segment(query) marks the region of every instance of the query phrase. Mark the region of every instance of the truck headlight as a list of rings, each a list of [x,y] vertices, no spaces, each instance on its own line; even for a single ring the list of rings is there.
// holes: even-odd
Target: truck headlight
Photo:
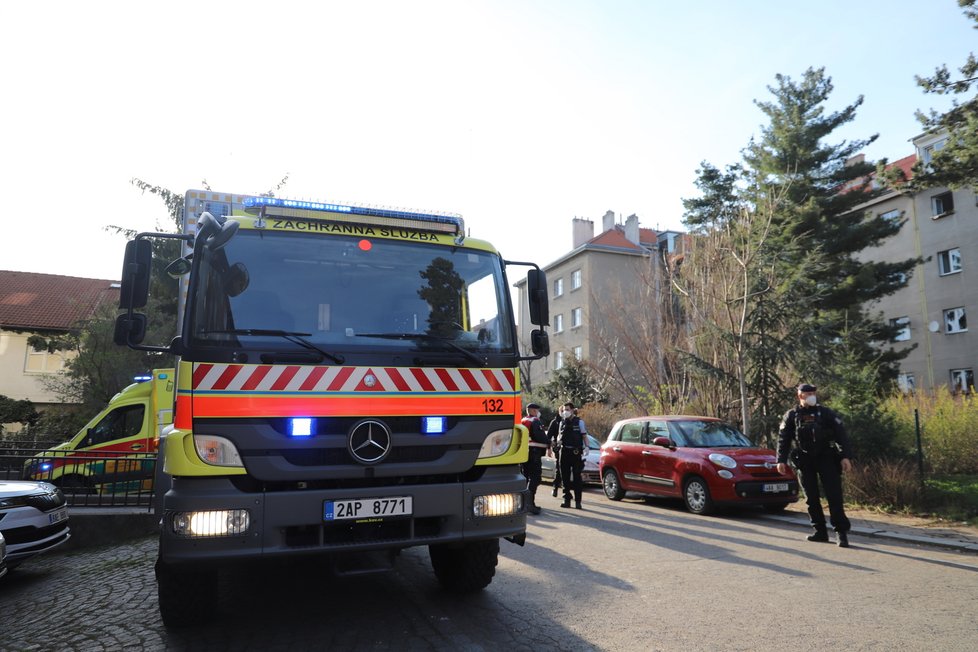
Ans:
[[[178,535],[188,537],[216,537],[240,535],[247,531],[250,524],[250,515],[248,510],[242,509],[232,510],[199,511],[191,512],[178,512],[173,515],[172,520],[173,532]]]
[[[223,437],[208,435],[195,435],[193,437],[197,454],[203,462],[216,466],[237,467],[244,467],[243,463],[237,450],[231,441]]]
[[[501,494],[476,496],[473,501],[473,515],[477,517],[506,516],[515,514],[523,510],[523,494],[519,493],[513,493],[511,494]]]
[[[504,430],[498,430],[491,433],[487,436],[482,445],[478,457],[481,458],[486,458],[498,456],[503,454],[510,448],[513,437],[513,429],[506,429]]]

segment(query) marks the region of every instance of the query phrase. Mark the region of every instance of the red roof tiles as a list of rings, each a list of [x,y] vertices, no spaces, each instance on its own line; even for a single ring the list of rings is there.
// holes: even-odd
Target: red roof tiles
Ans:
[[[111,288],[115,281],[100,279],[91,279],[56,275],[0,270],[0,327],[39,330],[67,330],[79,320],[91,316],[102,301],[118,301],[118,288]]]

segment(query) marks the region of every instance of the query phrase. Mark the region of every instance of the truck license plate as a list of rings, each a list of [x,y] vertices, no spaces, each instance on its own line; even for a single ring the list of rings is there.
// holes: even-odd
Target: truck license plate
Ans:
[[[773,493],[788,492],[788,483],[776,483],[774,484],[763,484],[763,492],[768,493]]]
[[[410,516],[413,512],[412,496],[402,496],[400,497],[372,498],[330,501],[324,501],[324,520],[328,521],[356,519],[381,518],[395,516]]]

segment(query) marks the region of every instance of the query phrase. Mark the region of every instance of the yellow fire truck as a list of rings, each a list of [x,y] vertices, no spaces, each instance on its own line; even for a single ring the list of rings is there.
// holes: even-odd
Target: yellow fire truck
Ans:
[[[161,616],[169,627],[208,621],[215,611],[219,572],[230,564],[289,556],[326,555],[340,572],[388,566],[400,549],[427,545],[435,576],[447,589],[465,593],[486,587],[494,576],[501,537],[521,545],[525,537],[525,480],[518,465],[527,459],[528,434],[520,422],[519,361],[549,354],[547,281],[537,265],[504,260],[489,243],[466,237],[464,222],[457,216],[191,190],[186,193],[183,234],[141,233],[127,245],[115,341],[137,349],[178,355],[173,423],[159,444],[162,467],[169,486],[162,499],[160,549],[156,569]],[[137,311],[147,304],[154,238],[182,239],[185,253],[166,268],[181,280],[178,336],[168,345],[145,344],[147,316]],[[530,320],[535,325],[528,357],[520,354],[506,269],[526,265]]]

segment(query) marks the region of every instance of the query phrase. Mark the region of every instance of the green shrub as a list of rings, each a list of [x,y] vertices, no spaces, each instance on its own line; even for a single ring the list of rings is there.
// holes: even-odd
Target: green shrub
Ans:
[[[973,394],[965,395],[954,395],[944,387],[934,392],[923,392],[913,395],[892,397],[883,403],[883,412],[893,417],[896,423],[896,444],[908,454],[916,454],[916,440],[914,410],[918,410],[919,414],[925,463],[929,473],[942,474],[978,474],[978,401]]]

